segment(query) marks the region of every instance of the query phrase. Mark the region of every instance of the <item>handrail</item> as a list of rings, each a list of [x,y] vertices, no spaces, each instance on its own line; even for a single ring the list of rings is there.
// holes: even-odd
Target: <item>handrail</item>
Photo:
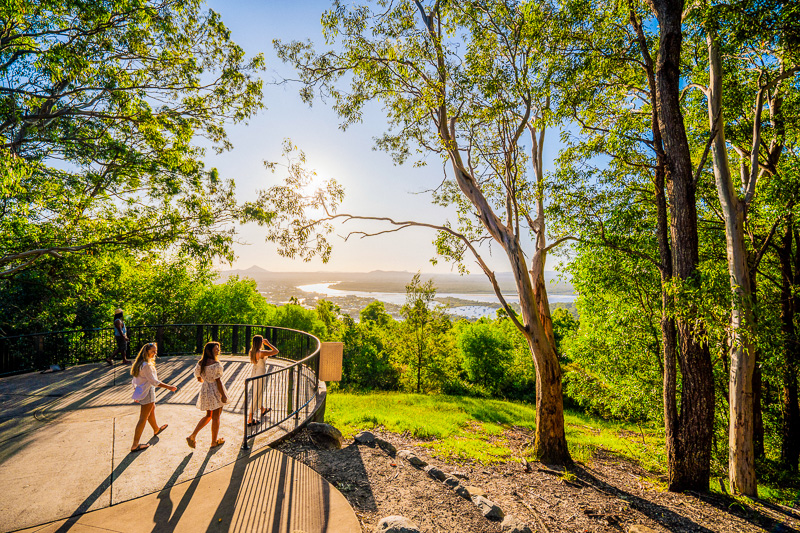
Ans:
[[[113,353],[115,345],[112,327],[75,330],[65,330],[0,337],[0,376],[39,370],[54,364],[69,365],[102,361]],[[204,344],[212,340],[221,342],[223,354],[246,354],[252,335],[259,334],[272,340],[277,331],[298,331],[274,326],[247,324],[159,324],[155,325],[127,325],[129,341],[129,356],[134,357],[139,348],[149,342],[156,342],[159,356],[199,354]],[[290,358],[295,361],[305,357],[310,353],[305,349],[302,354],[293,354]],[[306,337],[307,332],[298,332]]]

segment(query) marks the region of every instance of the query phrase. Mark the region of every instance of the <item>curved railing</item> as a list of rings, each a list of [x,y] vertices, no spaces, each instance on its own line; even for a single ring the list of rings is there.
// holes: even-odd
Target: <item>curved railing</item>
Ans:
[[[261,335],[282,344],[281,357],[299,362],[317,349],[320,340],[308,333],[272,326],[237,324],[163,324],[159,325],[126,326],[130,341],[129,355],[132,359],[145,343],[156,342],[159,356],[199,354],[207,341],[221,342],[222,354],[246,354],[252,335]],[[91,329],[56,331],[4,337],[0,337],[0,376],[44,369],[56,364],[64,366],[102,361],[112,354],[116,346],[112,327]]]
[[[317,396],[320,351],[321,343],[317,337],[302,331],[272,326],[233,324],[170,324],[161,325],[127,326],[132,358],[145,343],[156,342],[159,356],[199,354],[207,341],[220,341],[223,354],[246,354],[253,335],[260,335],[270,341],[280,352],[276,359],[284,360],[278,368],[263,375],[246,379],[244,389],[243,448],[247,448],[249,439],[266,432],[294,417],[296,421],[304,409],[311,411],[310,404]],[[112,328],[47,332],[0,338],[0,376],[37,370],[52,365],[70,365],[102,361],[111,355],[116,345]],[[256,424],[247,425],[252,410]],[[260,405],[256,406],[254,400],[258,390]],[[263,417],[259,407],[269,410]]]

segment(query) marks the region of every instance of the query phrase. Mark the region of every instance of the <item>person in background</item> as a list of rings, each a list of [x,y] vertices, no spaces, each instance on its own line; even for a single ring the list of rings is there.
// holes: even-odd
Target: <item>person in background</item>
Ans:
[[[129,339],[127,334],[127,330],[124,321],[124,314],[123,309],[119,308],[115,310],[113,325],[114,327],[114,336],[116,344],[116,348],[110,357],[106,359],[106,363],[110,366],[113,366],[113,360],[116,355],[122,353],[122,364],[128,364],[131,362],[127,359],[128,345]]]
[[[211,422],[211,448],[225,444],[225,438],[217,438],[220,424],[220,417],[223,405],[228,403],[227,392],[222,382],[223,368],[218,359],[221,350],[218,342],[213,341],[207,343],[204,347],[202,355],[194,370],[195,377],[202,383],[196,406],[202,411],[206,411],[205,415],[201,418],[192,434],[185,439],[190,448],[195,448],[197,436],[201,429]]]
[[[276,347],[270,344],[268,340],[259,335],[255,335],[252,340],[252,346],[249,352],[251,367],[251,378],[266,374],[266,366],[265,362],[266,358],[277,355],[279,351]],[[265,379],[261,379],[253,382],[252,404],[249,413],[248,425],[253,425],[259,423],[254,418],[254,413],[258,407],[262,417],[272,409],[263,405],[263,393],[265,389]],[[265,345],[267,349],[262,348]]]
[[[173,392],[177,391],[177,387],[162,382],[158,380],[155,364],[155,359],[157,348],[155,343],[148,343],[141,348],[130,371],[134,388],[134,392],[132,398],[135,402],[140,404],[140,415],[135,429],[132,446],[130,450],[132,453],[146,449],[151,445],[139,443],[145,424],[149,422],[154,432],[154,436],[158,435],[166,429],[168,425],[159,426],[156,421],[155,408],[155,388],[159,387],[167,389]]]

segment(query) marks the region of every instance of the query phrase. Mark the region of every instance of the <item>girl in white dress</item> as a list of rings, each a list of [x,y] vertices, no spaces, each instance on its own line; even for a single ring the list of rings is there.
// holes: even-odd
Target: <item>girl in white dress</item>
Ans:
[[[266,374],[266,366],[265,362],[266,358],[277,355],[280,351],[266,339],[259,335],[255,335],[252,340],[252,346],[249,352],[251,367],[251,377],[261,376]],[[265,379],[253,382],[252,404],[249,413],[248,426],[260,423],[254,420],[254,413],[258,407],[262,416],[272,409],[263,407],[263,396],[265,385]],[[263,349],[264,345],[269,348]]]
[[[140,444],[139,441],[142,435],[145,425],[149,422],[154,432],[154,436],[159,434],[167,428],[168,424],[161,426],[157,424],[155,412],[155,388],[159,387],[167,389],[173,392],[177,391],[177,387],[162,382],[158,380],[154,359],[157,352],[156,343],[150,343],[143,346],[139,352],[131,368],[132,382],[134,389],[132,399],[141,406],[139,419],[135,428],[131,452],[137,452],[148,448],[150,444]]]
[[[205,415],[201,418],[192,434],[186,438],[188,446],[195,449],[197,433],[211,421],[212,448],[224,444],[225,439],[217,438],[220,424],[220,416],[223,405],[228,403],[227,392],[222,382],[223,372],[222,364],[219,362],[220,344],[214,341],[206,343],[200,360],[195,367],[194,374],[202,384],[196,405],[201,411],[206,411]]]

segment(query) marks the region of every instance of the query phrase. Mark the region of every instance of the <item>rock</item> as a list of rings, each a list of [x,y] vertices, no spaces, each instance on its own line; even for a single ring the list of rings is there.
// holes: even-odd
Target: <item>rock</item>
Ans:
[[[375,437],[375,442],[386,452],[394,455],[397,451],[396,447],[387,441],[381,438]]]
[[[429,465],[424,468],[424,471],[430,476],[435,479],[440,481],[444,481],[447,476],[445,475],[443,471],[438,468],[434,466]]]
[[[426,462],[418,457],[412,452],[408,450],[402,450],[397,453],[398,457],[400,457],[404,459],[414,466],[421,468],[427,466],[427,462]]]
[[[467,480],[469,479],[469,475],[464,471],[454,471],[449,474],[450,475],[454,477],[462,479]]]
[[[355,441],[361,444],[371,444],[375,442],[375,436],[370,432],[366,431],[362,431],[355,436]]]
[[[649,527],[639,524],[630,526],[626,533],[657,533],[657,531]]]
[[[310,422],[307,426],[307,428],[316,442],[318,442],[328,449],[341,449],[343,442],[343,438],[341,432],[331,425],[322,423]]]
[[[477,496],[481,496],[485,497],[486,496],[486,492],[482,489],[478,487],[472,486],[466,486],[465,488],[469,493],[471,498],[473,498]]]
[[[460,486],[460,482],[455,477],[449,476],[445,478],[444,483],[448,488],[454,489],[459,486]]]
[[[418,526],[403,516],[389,516],[381,519],[378,523],[375,530],[376,533],[420,533]]]
[[[501,529],[503,533],[532,533],[530,527],[516,519],[511,515],[507,515],[501,524]]]
[[[462,497],[463,498],[471,501],[471,497],[468,490],[463,486],[462,485],[458,485],[453,489],[455,493]]]
[[[501,508],[491,501],[482,496],[476,496],[472,498],[472,500],[486,518],[490,520],[502,520],[505,515]]]

